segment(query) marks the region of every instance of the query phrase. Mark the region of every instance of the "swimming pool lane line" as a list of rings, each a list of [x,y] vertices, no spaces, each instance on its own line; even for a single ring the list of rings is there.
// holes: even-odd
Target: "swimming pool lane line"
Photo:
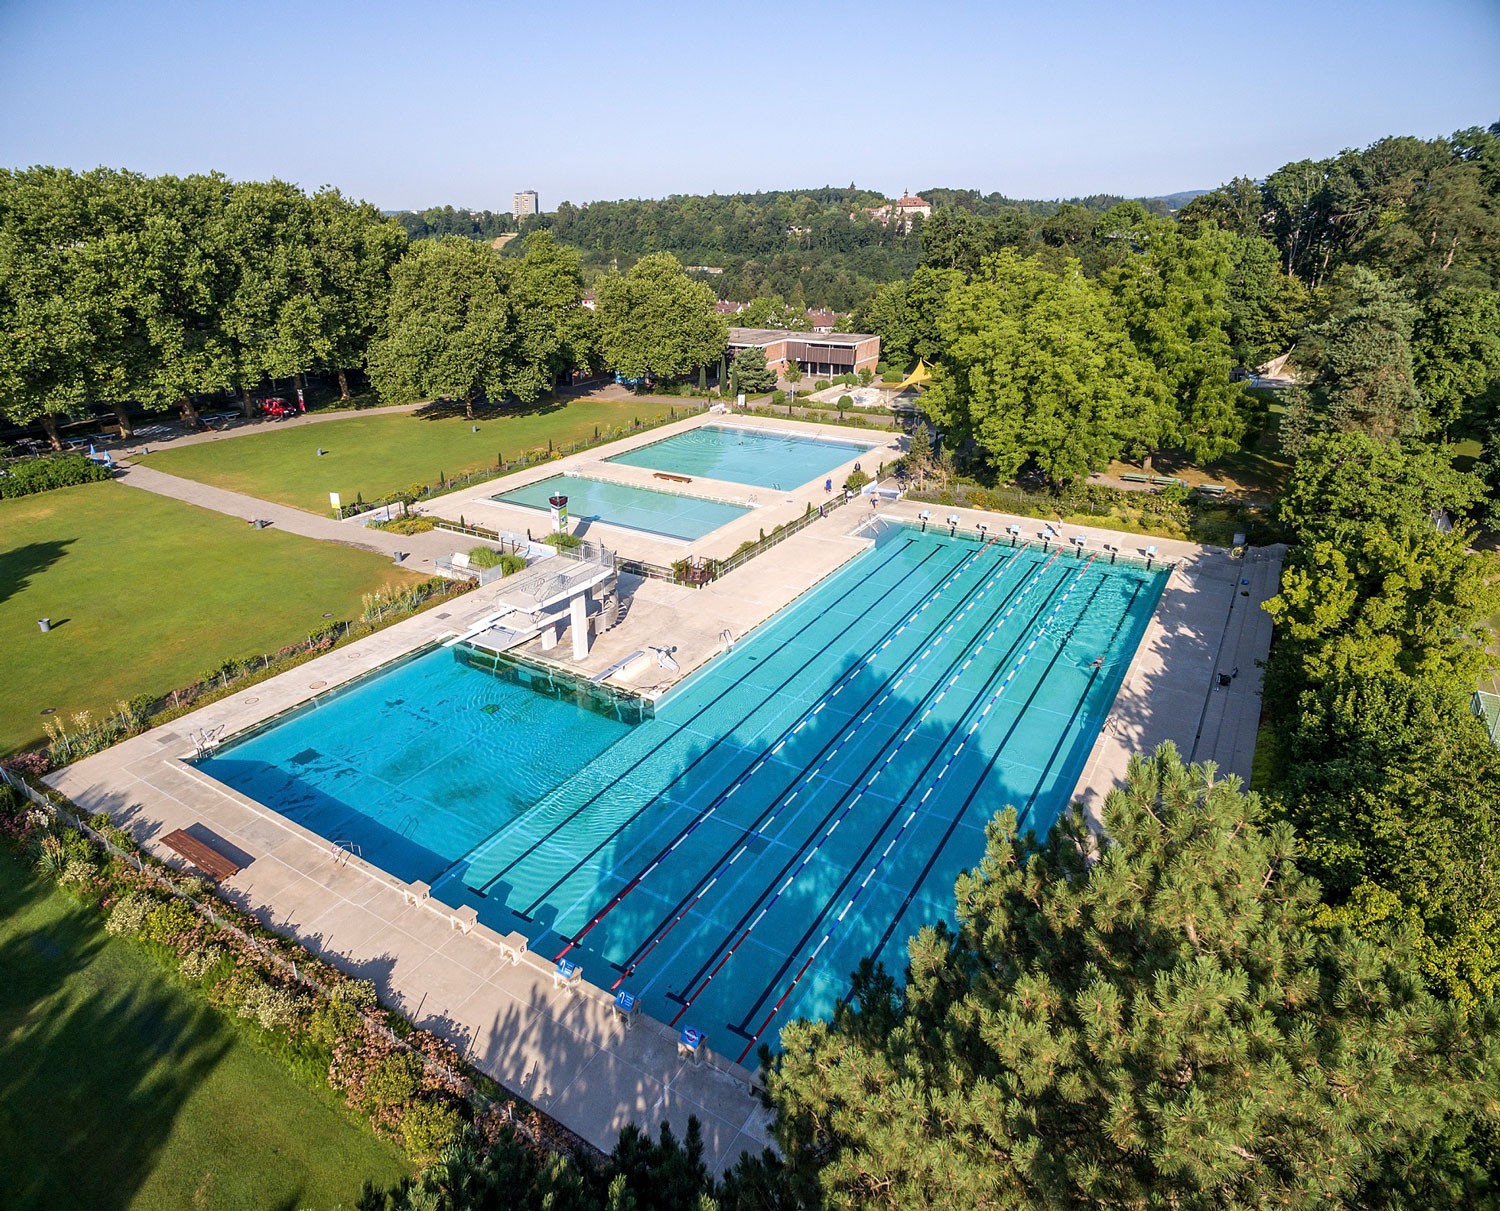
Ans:
[[[889,698],[894,691],[929,653],[952,629],[951,624],[932,635],[928,650],[919,654],[894,685],[878,685],[849,717],[854,726],[839,737],[824,744],[816,755],[817,763],[814,767],[800,771],[786,784],[769,798],[767,807],[749,824],[743,827],[739,836],[727,846],[709,868],[710,873],[700,878],[645,935],[650,944],[644,942],[621,963],[612,964],[623,973],[611,988],[615,988],[638,969],[671,932],[697,905],[711,889],[747,851],[755,838],[763,836],[766,828],[777,818],[783,809],[794,803],[805,787],[816,779],[825,767],[839,755],[843,748],[859,729]],[[1003,610],[1025,583],[1024,581],[1011,590],[996,611]],[[989,589],[987,587],[963,608],[966,614]],[[1018,560],[1019,555],[1013,557],[1000,571],[1000,576]],[[878,757],[878,752],[857,778],[863,776]],[[657,857],[664,859],[669,851],[676,848],[675,843]],[[829,815],[836,809],[843,796],[839,797],[830,810]],[[944,673],[952,670],[960,654]],[[821,827],[828,820],[826,815],[817,827]],[[703,973],[701,968],[692,978],[696,979]],[[735,928],[745,921],[743,916]],[[879,702],[875,702],[876,695],[881,695]],[[912,713],[919,709],[913,705]]]
[[[810,713],[804,712],[798,723],[784,728],[774,746],[763,749],[754,759],[750,767],[735,776],[731,793],[770,759],[776,755],[788,740],[803,727],[811,716],[816,714],[841,693],[845,683],[866,667],[937,600],[961,573],[975,562],[991,544],[986,544],[966,554],[904,621],[887,628],[881,648],[867,657],[862,657],[842,675],[832,690]],[[579,871],[604,848],[616,839],[625,829],[638,822],[639,813],[633,813],[599,841],[568,870],[532,900],[518,915],[529,920],[529,914]],[[709,756],[711,748],[706,750],[675,775],[640,808],[643,810],[664,797],[670,789],[687,777],[700,762]],[[737,728],[773,699],[785,682],[773,690],[731,727],[731,731]],[[813,655],[819,656],[847,633],[840,632]],[[796,675],[811,662],[811,658],[791,675]],[[964,598],[953,607],[954,612],[962,605]],[[716,799],[715,808],[722,802]],[[640,766],[638,761],[632,771]],[[630,776],[625,774],[618,781]],[[931,557],[930,553],[922,562]]]
[[[470,888],[484,895],[491,886],[523,860],[529,851],[544,843],[613,788],[612,783],[586,799],[575,809],[529,845],[528,849],[503,866],[481,887]],[[452,876],[457,868],[504,833],[514,828],[518,820],[512,818],[502,823],[449,865],[432,883],[434,890],[441,881]],[[769,694],[777,694],[844,636],[840,631],[821,647],[812,653]],[[627,773],[636,770],[675,739],[679,729],[673,728],[634,762]],[[892,566],[899,555],[916,543],[914,539],[893,550],[885,560],[868,573],[872,577]],[[766,653],[767,661],[785,651],[803,632],[792,631],[784,641]],[[767,695],[732,726],[738,728],[771,700]],[[915,566],[904,574],[909,575],[942,551],[943,547],[935,547]],[[706,751],[681,773],[686,774],[708,755]],[[971,552],[960,561],[959,567],[966,565],[977,552]]]
[[[796,725],[783,730],[774,745],[763,750],[751,767],[743,773],[705,809],[679,831],[674,838],[653,857],[639,873],[627,882],[626,886],[575,935],[557,958],[563,957],[616,907],[635,890],[702,824],[710,818],[772,759],[780,752],[784,745],[836,699],[853,681],[858,674],[869,667],[894,641],[934,603],[951,582],[959,569],[956,570],[930,592],[928,596],[893,632],[889,632],[883,642],[863,658],[854,663],[810,710],[804,711]],[[949,613],[946,628],[940,633],[946,635],[960,618],[970,610],[1018,561],[1024,552],[1024,547],[1014,553],[1007,561],[1003,558],[994,571],[987,574],[978,587],[966,600],[960,600]],[[539,897],[536,903],[543,901],[617,834],[619,830],[597,846],[567,873]],[[769,818],[765,814],[750,828],[757,832],[773,819],[780,806],[771,809]],[[709,886],[727,866],[720,866],[727,852],[712,866],[713,876]],[[925,650],[902,675],[903,680],[926,655]],[[878,687],[854,713],[864,710],[879,691]],[[774,805],[788,790],[784,786],[771,800]],[[731,866],[744,851],[745,845],[726,863]],[[993,544],[986,542],[975,554],[976,558]],[[817,773],[816,769],[802,780],[809,781]],[[751,835],[749,829],[741,838]],[[791,799],[797,797],[794,790]],[[681,906],[679,902],[672,911]]]
[[[894,839],[900,837],[915,816],[920,813],[927,800],[938,787],[977,730],[990,709],[1000,699],[1015,673],[1023,666],[1038,642],[1045,634],[1087,571],[1085,566],[1068,586],[1067,590],[1057,602],[1011,670],[991,696],[983,709],[971,719],[969,726],[958,746],[949,756],[943,767],[896,833]],[[898,797],[883,822],[871,834],[865,846],[853,864],[861,863],[868,857],[881,837],[885,834],[910,798],[921,778],[925,777],[941,755],[944,749],[962,729],[966,719],[970,719],[976,705],[1001,678],[998,668],[995,673],[986,679],[982,691],[964,711],[926,762],[910,790]],[[796,955],[811,937],[819,921],[823,919],[834,902],[853,877],[852,870],[841,879],[824,904],[812,918],[812,922],[794,944],[767,986],[751,1004],[738,1025],[731,1025],[730,1029],[744,1037],[745,1033],[745,1020],[772,990],[775,980],[784,974]],[[1035,698],[1045,680],[1045,673],[1031,691],[1021,711]],[[1086,611],[1103,587],[1104,579],[1100,579],[1084,607]],[[1060,649],[1048,663],[1047,671],[1054,667],[1060,656]],[[1013,735],[1021,716],[1019,716],[1007,733],[1006,739]],[[1020,641],[1012,645],[1004,660],[1014,654]],[[987,767],[992,768],[998,752]],[[885,853],[889,853],[892,846],[888,845]],[[910,738],[911,732],[902,741]],[[998,666],[1003,668],[1005,660]]]
[[[963,803],[950,821],[941,838],[876,944],[868,953],[875,958],[885,946],[959,825],[982,788],[1024,716],[1024,707],[980,774]],[[1090,671],[1089,679],[1071,713],[1069,721],[1042,772],[1050,768],[1102,670],[1096,667]],[[1137,580],[1130,600],[1104,650],[1108,652],[1113,647],[1135,601],[1144,585]],[[1018,814],[1018,828],[1040,793],[1043,782],[1039,781],[1026,805]],[[1066,642],[1049,663],[1049,669],[1057,662],[1066,646]],[[1044,682],[1045,677],[1033,691],[1032,697]]]
[[[913,725],[892,750],[885,752],[883,761],[879,750],[874,754],[861,771],[856,781],[865,780],[856,792],[854,784],[849,786],[814,828],[814,833],[826,826],[831,819],[833,824],[803,857],[799,864],[796,860],[796,854],[784,864],[771,881],[756,897],[750,908],[745,911],[726,936],[733,938],[736,931],[748,921],[749,923],[723,955],[719,962],[704,979],[704,974],[712,960],[712,954],[718,953],[722,942],[716,944],[709,957],[687,981],[688,989],[680,996],[669,994],[670,998],[680,1001],[682,1008],[670,1024],[675,1025],[696,999],[721,972],[738,949],[767,915],[808,864],[815,853],[861,799],[917,729]],[[1024,592],[992,617],[993,624],[978,647],[971,650],[966,654],[961,652],[949,666],[948,673],[962,662],[964,666],[952,675],[954,680],[971,664],[974,657],[1004,624],[1025,597],[1057,559],[1059,553],[1054,553],[1042,568],[1033,573],[1026,583]],[[912,723],[922,706],[930,698],[930,693],[923,695],[894,730],[898,732]],[[751,920],[755,906],[774,885],[777,889]],[[1025,638],[1024,631],[1010,647],[1012,654]],[[872,709],[855,727],[861,726],[875,713]],[[948,686],[939,690],[939,696],[946,694]],[[798,846],[797,854],[801,854],[805,841]],[[1045,610],[1047,604],[1045,600],[1040,610]],[[928,714],[935,704],[929,703]],[[840,803],[844,804],[842,811],[838,809]],[[1056,587],[1061,588],[1061,580]]]
[[[519,854],[491,877],[480,890],[482,894],[500,878],[514,868],[621,781],[628,779],[646,762],[674,740],[684,729],[673,727],[671,731],[638,759],[608,787],[603,788],[572,811],[529,847],[528,851]],[[846,631],[838,631],[787,675],[782,682],[762,695],[746,712],[727,729],[726,735],[737,729],[763,709],[792,681],[845,637]],[[567,872],[516,915],[524,919],[554,891],[575,874],[589,859],[637,820],[638,813],[634,813],[613,830]],[[937,590],[933,590],[914,613],[921,614],[938,593],[946,589],[960,574],[974,563],[985,548],[981,546],[965,554],[944,577]],[[711,745],[667,781],[641,808],[647,807],[689,776],[714,751]],[[910,623],[909,619],[886,629],[886,645]],[[937,547],[924,556],[920,562],[903,574],[909,576],[944,548]],[[796,636],[806,634],[805,630],[794,634],[768,654],[773,657],[784,650]]]
[[[965,748],[993,707],[1000,699],[1030,655],[1050,624],[1089,569],[1097,556],[1093,556],[1075,578],[1000,685],[970,726],[939,772],[846,902],[784,992],[749,1039],[737,1061],[742,1064],[759,1039],[833,935],[865,888],[874,877],[892,850]],[[760,1004],[767,994],[763,993],[754,1004]],[[817,915],[820,919],[827,907]],[[780,975],[788,964],[783,964]]]
[[[1054,652],[1042,676],[1032,688],[1016,717],[995,751],[991,756],[980,776],[974,783],[964,801],[949,823],[949,829],[944,838],[944,844],[956,826],[956,822],[962,819],[964,813],[984,784],[985,780],[994,767],[1025,716],[1025,712],[1046,682],[1046,676],[1055,666],[1065,648],[1065,645]],[[853,875],[852,871],[842,879],[824,904],[812,918],[813,923],[792,946],[791,950],[773,977],[771,982],[755,1000],[738,1025],[730,1025],[730,1029],[746,1038],[744,1019],[771,993],[775,980],[783,974],[793,961],[795,956],[812,936],[818,921],[822,920],[837,897],[848,884]],[[1002,697],[1005,687],[1003,685],[996,690],[984,709],[973,720],[959,745],[950,755],[942,770],[910,813],[882,855],[881,863],[890,851],[896,840],[905,832],[906,828],[921,810],[927,799],[935,790],[964,749],[988,711]],[[862,862],[867,858],[880,838],[895,820],[903,805],[909,801],[909,796],[903,796],[893,807],[886,819],[871,836],[863,851],[855,861]],[[919,778],[929,771],[946,746],[963,726],[963,719],[968,717],[968,710],[949,731],[942,744],[928,760]],[[899,911],[903,913],[924,880],[932,862],[928,866],[921,877],[916,881]],[[1052,613],[1037,634],[1036,639],[1040,639],[1052,621],[1065,604],[1066,593],[1063,600],[1059,600]],[[1085,612],[1099,594],[1108,575],[1107,573],[1096,585],[1084,607]],[[1025,663],[1035,645],[1035,640],[1021,656],[1016,665],[1016,670]],[[881,947],[894,927],[894,923],[888,927],[882,939]],[[1082,570],[1080,576],[1069,587],[1069,594],[1082,579]],[[987,685],[993,685],[999,677],[998,672],[987,681]],[[857,890],[855,897],[851,897],[851,904],[858,894]],[[871,953],[878,953],[879,947]],[[864,882],[858,890],[863,890]],[[1077,622],[1072,629],[1076,630]],[[893,920],[899,920],[899,915]],[[1008,677],[1005,684],[1009,684]]]

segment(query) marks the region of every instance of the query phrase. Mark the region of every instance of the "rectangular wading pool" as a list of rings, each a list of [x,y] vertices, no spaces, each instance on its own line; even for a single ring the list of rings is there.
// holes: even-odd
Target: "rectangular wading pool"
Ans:
[[[498,502],[548,511],[548,499],[555,494],[567,495],[569,516],[577,521],[600,522],[683,540],[695,540],[751,512],[747,507],[686,494],[642,488],[564,473],[491,497]]]
[[[463,648],[432,651],[219,749],[202,770],[328,838],[359,843],[365,857],[452,904],[471,903],[494,929],[522,931],[548,957],[566,950],[592,983],[639,993],[650,1015],[705,1031],[719,1053],[747,1056],[791,1017],[829,1015],[861,956],[873,954],[899,974],[906,940],[922,923],[950,916],[955,877],[982,857],[986,821],[1011,804],[1025,827],[1044,834],[1064,808],[1169,574],[1095,559],[1079,552],[1007,547],[892,525],[864,552],[738,645],[695,673],[648,710],[514,661],[481,660]]]
[[[791,489],[813,481],[849,461],[871,453],[876,447],[868,442],[846,442],[756,429],[703,425],[608,459],[612,463],[773,489]]]

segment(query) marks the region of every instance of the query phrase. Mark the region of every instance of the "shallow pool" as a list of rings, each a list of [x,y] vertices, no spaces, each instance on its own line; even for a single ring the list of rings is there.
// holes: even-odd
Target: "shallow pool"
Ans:
[[[548,511],[548,498],[559,493],[568,497],[568,513],[573,521],[605,523],[683,540],[695,540],[751,512],[747,507],[686,494],[637,487],[564,473],[492,497],[494,501]]]
[[[835,468],[873,452],[877,447],[868,442],[846,442],[764,430],[712,425],[703,425],[611,458],[609,462],[766,488],[793,489],[826,475]]]

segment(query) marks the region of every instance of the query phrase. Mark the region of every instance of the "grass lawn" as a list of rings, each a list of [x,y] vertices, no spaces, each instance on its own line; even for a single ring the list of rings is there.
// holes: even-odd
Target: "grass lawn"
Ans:
[[[52,706],[63,719],[80,710],[102,712],[139,693],[166,693],[229,658],[268,653],[304,637],[322,623],[325,611],[340,619],[357,616],[363,593],[410,576],[375,554],[269,530],[258,531],[241,521],[118,484],[106,481],[0,502],[0,755],[43,739],[43,709]],[[41,634],[36,620],[50,616],[55,630]]]
[[[317,1094],[298,1082],[280,1060],[259,1050],[193,994],[173,982],[137,944],[107,937],[94,914],[27,870],[10,851],[0,850],[0,1085],[0,1205],[12,1211],[36,1208],[166,1211],[197,1207],[255,1211],[352,1205],[365,1178],[390,1183],[407,1168],[400,1151],[357,1121],[328,1094]]]
[[[462,408],[435,405],[410,413],[361,416],[319,423],[290,421],[265,432],[162,451],[141,460],[158,470],[317,513],[329,512],[329,492],[338,492],[346,504],[358,498],[377,500],[413,485],[438,484],[440,475],[452,478],[495,466],[501,453],[508,461],[552,443],[561,446],[627,427],[637,418],[644,422],[669,416],[673,402],[645,400],[578,400],[482,410],[475,422],[464,419]]]

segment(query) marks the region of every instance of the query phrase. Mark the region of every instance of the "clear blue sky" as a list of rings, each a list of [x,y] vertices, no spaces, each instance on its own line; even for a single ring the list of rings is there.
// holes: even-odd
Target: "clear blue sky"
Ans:
[[[1391,134],[1438,136],[1500,119],[1500,0],[1270,0],[1264,3],[1031,0],[798,3],[534,0],[423,5],[319,0],[244,2],[0,0],[0,165],[118,166],[153,173],[219,169],[240,180],[276,175],[310,188],[327,183],[388,209],[443,204],[507,210],[514,190],[537,188],[544,207],[590,199],[855,183],[889,193],[939,184],[1041,198],[1103,191],[1137,196],[1219,184],[1237,173],[1260,177],[1290,159],[1326,155]]]

